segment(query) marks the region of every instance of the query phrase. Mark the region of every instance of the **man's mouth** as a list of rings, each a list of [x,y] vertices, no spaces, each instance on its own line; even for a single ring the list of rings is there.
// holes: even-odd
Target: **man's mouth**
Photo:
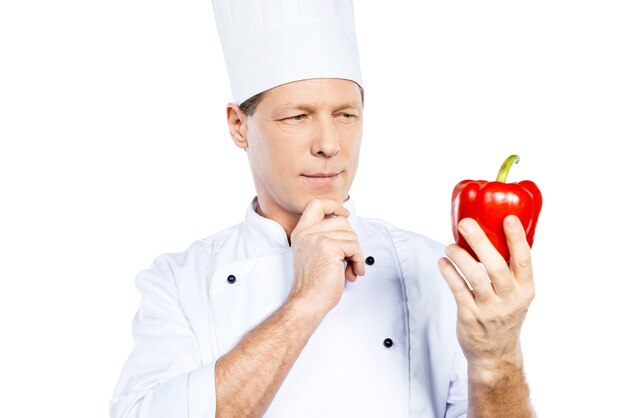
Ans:
[[[316,173],[305,174],[301,175],[306,179],[307,182],[311,184],[320,186],[332,184],[338,177],[341,172],[320,172]]]
[[[307,174],[303,174],[304,176],[309,177],[317,178],[330,177],[334,177],[338,175],[340,173],[338,172],[329,172],[323,173],[325,172],[321,172],[319,173]]]

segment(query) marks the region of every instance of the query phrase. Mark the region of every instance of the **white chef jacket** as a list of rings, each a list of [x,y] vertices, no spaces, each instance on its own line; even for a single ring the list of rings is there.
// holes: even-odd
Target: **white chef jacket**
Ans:
[[[343,205],[350,211],[349,223],[357,234],[363,254],[367,259],[366,274],[353,283],[347,282],[340,302],[325,317],[310,339],[280,388],[264,416],[268,418],[371,417],[459,418],[467,415],[467,364],[456,338],[456,306],[450,290],[438,270],[437,259],[444,255],[443,245],[419,234],[400,229],[382,220],[357,217],[353,198],[349,198]],[[137,275],[136,284],[141,294],[141,303],[133,322],[134,349],[125,364],[110,403],[111,418],[214,418],[216,400],[214,374],[215,361],[233,348],[247,331],[253,328],[281,306],[289,293],[293,278],[292,252],[284,229],[276,222],[256,214],[257,197],[249,205],[243,222],[194,243],[183,252],[158,256],[150,267]]]

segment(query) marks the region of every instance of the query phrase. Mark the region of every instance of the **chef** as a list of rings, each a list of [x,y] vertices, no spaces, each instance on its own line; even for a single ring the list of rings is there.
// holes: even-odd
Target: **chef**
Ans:
[[[234,99],[227,106],[227,122],[234,145],[246,151],[256,191],[240,223],[193,243],[181,253],[161,255],[135,279],[142,298],[132,326],[135,346],[122,371],[110,405],[111,418],[301,417],[533,417],[523,370],[519,332],[534,291],[529,247],[516,217],[509,215],[504,225],[512,255],[510,267],[485,238],[483,231],[470,219],[462,220],[460,229],[481,260],[482,266],[457,245],[445,246],[422,235],[399,228],[383,220],[360,218],[349,190],[357,170],[362,133],[364,95],[351,0],[213,0],[214,9]]]

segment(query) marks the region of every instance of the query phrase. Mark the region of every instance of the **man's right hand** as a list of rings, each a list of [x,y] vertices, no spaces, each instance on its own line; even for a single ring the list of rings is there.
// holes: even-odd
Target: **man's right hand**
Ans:
[[[339,202],[329,199],[313,199],[308,202],[299,221],[291,235],[291,242],[294,260],[294,281],[288,300],[298,300],[303,303],[314,313],[323,316],[336,306],[341,298],[346,280],[353,282],[360,276],[365,275],[364,258],[359,245],[358,237],[351,227],[347,218],[350,214]]]
[[[302,350],[324,317],[341,299],[346,280],[355,281],[358,275],[365,275],[364,261],[357,238],[348,221],[349,212],[338,202],[327,199],[313,199],[307,205],[291,236],[291,241],[294,257],[294,282],[287,301],[274,313],[247,333],[237,345],[217,361],[215,367],[216,395],[216,417],[263,416]]]

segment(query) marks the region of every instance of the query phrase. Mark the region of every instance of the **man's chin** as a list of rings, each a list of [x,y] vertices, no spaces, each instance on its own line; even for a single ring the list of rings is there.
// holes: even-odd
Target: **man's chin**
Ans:
[[[314,193],[301,197],[299,207],[301,206],[303,211],[312,199],[329,199],[343,204],[347,201],[349,196],[348,193],[342,192],[329,192],[325,193]]]

